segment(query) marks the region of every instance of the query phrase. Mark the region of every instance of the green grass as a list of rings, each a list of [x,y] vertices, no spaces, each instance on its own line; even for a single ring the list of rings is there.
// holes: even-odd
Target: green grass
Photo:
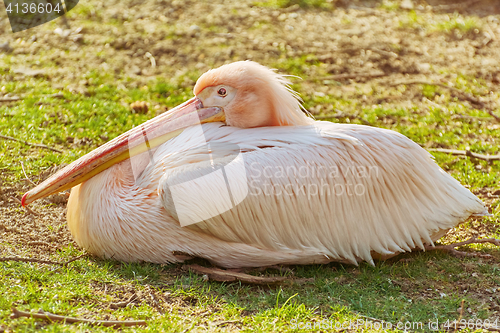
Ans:
[[[457,14],[440,16],[439,19],[429,19],[429,17],[412,10],[407,13],[400,21],[400,28],[417,29],[432,32],[440,32],[448,34],[456,31],[464,34],[473,32],[477,33],[482,30],[482,23],[477,17],[471,16],[464,16]]]
[[[291,81],[297,81],[299,84],[302,77],[305,77],[307,69],[311,67],[319,64],[316,57],[314,55],[310,55],[298,57],[287,57],[284,48],[279,50],[283,53],[278,61],[274,63],[272,67],[280,70],[280,71],[289,75],[294,75],[300,77],[296,80]]]
[[[425,30],[429,25],[425,17],[419,14],[415,11],[411,9],[400,21],[400,26],[403,28],[416,29],[420,29]]]
[[[83,331],[116,332],[110,328],[44,322],[25,318],[13,320],[9,318],[12,304],[21,310],[43,310],[62,315],[97,319],[146,320],[149,327],[122,330],[144,332],[206,330],[259,332],[280,331],[286,332],[327,331],[343,324],[358,323],[358,331],[375,329],[374,323],[366,324],[366,317],[374,317],[392,324],[395,332],[409,328],[413,331],[430,331],[429,325],[459,318],[458,310],[464,300],[464,319],[477,321],[492,318],[499,309],[500,268],[497,251],[488,245],[467,247],[492,254],[498,258],[491,261],[472,258],[459,259],[440,253],[416,253],[402,255],[391,261],[378,263],[373,267],[365,263],[358,267],[340,264],[295,266],[288,285],[264,287],[206,281],[202,277],[183,270],[181,265],[129,264],[86,257],[62,267],[32,263],[0,262],[0,332],[5,329],[17,332],[79,332]],[[157,105],[172,107],[191,97],[192,84],[201,73],[193,69],[175,79],[153,79],[139,85],[124,73],[113,73],[102,70],[78,73],[74,81],[87,80],[87,95],[68,91],[72,82],[62,82],[62,88],[56,88],[45,78],[8,79],[17,63],[14,55],[4,55],[0,60],[0,92],[24,97],[22,101],[0,105],[0,134],[61,149],[63,154],[28,146],[20,142],[0,140],[0,169],[2,173],[2,187],[15,186],[24,177],[20,161],[23,161],[28,176],[36,181],[40,172],[52,166],[70,162],[127,130],[155,116]],[[424,146],[466,149],[485,154],[499,154],[496,138],[500,137],[500,128],[485,111],[477,109],[451,95],[449,91],[432,85],[417,85],[420,96],[439,104],[407,107],[364,102],[360,95],[375,99],[404,93],[406,87],[388,88],[374,86],[370,92],[358,92],[342,95],[306,93],[307,82],[294,79],[293,88],[302,93],[305,108],[321,107],[320,116],[335,114],[337,110],[357,116],[353,119],[331,120],[357,123],[368,122],[375,126],[395,130]],[[500,162],[489,163],[433,152],[437,163],[459,181],[475,192],[485,188],[500,188]],[[305,80],[312,65],[319,75],[323,69],[316,56],[286,57],[284,48],[281,57],[268,64],[283,73],[302,76]],[[455,29],[466,32],[481,27],[468,19],[453,17],[442,23],[427,23],[419,13],[408,12],[405,27],[429,29],[435,26],[447,33]],[[451,83],[457,88],[474,95],[484,95],[487,88],[481,80],[459,73]],[[265,3],[276,8],[297,4],[304,8],[327,8],[331,2],[318,0],[287,1],[274,0]],[[491,205],[493,216],[482,221],[492,236],[500,237],[500,204],[498,200]],[[70,246],[51,253],[51,260],[66,261],[82,252]],[[70,14],[88,19],[97,15],[91,6],[78,5]],[[151,106],[147,114],[132,113],[128,105],[135,101],[147,101]],[[39,60],[47,70],[56,70],[58,65],[42,52]],[[139,299],[122,308],[111,308],[112,304],[129,299],[135,293]],[[341,89],[345,84],[336,81],[324,83],[319,79],[316,84]],[[478,228],[477,221],[463,224],[464,229]],[[384,2],[385,9],[394,10],[395,2]],[[268,270],[265,275],[286,274]],[[0,241],[3,247],[9,250],[13,246]],[[63,98],[47,97],[62,92]]]
[[[463,33],[467,33],[476,30],[480,31],[482,28],[481,22],[475,17],[470,16],[466,17],[456,14],[444,21],[437,23],[434,27],[435,30],[447,32],[448,33],[457,30]]]
[[[397,2],[395,1],[385,0],[380,3],[379,8],[387,10],[392,11],[398,10],[400,8],[400,4]]]
[[[396,326],[400,323],[422,323],[424,327],[435,321],[442,323],[456,318],[463,299],[466,307],[477,309],[477,320],[487,319],[489,311],[475,294],[491,288],[496,288],[500,282],[498,275],[500,266],[482,264],[473,259],[452,261],[447,255],[429,254],[411,255],[411,262],[379,263],[375,268],[363,263],[359,268],[337,264],[295,267],[295,278],[313,278],[314,282],[267,288],[243,285],[236,283],[228,284],[204,281],[200,276],[186,273],[175,276],[172,272],[178,272],[178,266],[164,266],[149,264],[129,264],[85,258],[71,264],[66,268],[53,268],[38,264],[0,263],[0,290],[4,296],[0,301],[0,323],[17,331],[32,331],[36,329],[47,332],[91,330],[88,324],[70,326],[59,323],[45,324],[26,318],[10,321],[8,317],[12,303],[21,310],[41,308],[49,312],[78,317],[99,312],[100,319],[106,318],[118,320],[147,320],[147,331],[170,330],[208,326],[216,328],[218,323],[231,320],[243,329],[262,331],[298,331],[293,328],[310,328],[314,331],[352,321],[360,323],[365,318],[358,315],[374,317]],[[131,289],[140,299],[124,308],[114,309],[108,305],[128,298]],[[69,249],[57,255],[63,259],[75,254],[75,250]],[[463,270],[467,264],[480,268],[475,274]],[[155,300],[167,305],[158,307],[154,305]],[[457,290],[451,286],[459,282],[461,287]],[[101,327],[99,331],[112,331]]]

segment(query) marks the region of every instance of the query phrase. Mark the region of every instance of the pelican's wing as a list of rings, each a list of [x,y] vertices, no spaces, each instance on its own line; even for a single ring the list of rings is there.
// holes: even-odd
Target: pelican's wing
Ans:
[[[208,126],[204,127],[204,134],[209,146],[196,146],[178,153],[172,150],[177,144],[189,147],[190,131],[176,138],[183,141],[171,142],[170,148],[158,153],[167,167],[163,169],[159,183],[159,192],[165,209],[185,228],[191,228],[229,242],[248,244],[259,248],[277,251],[302,250],[306,253],[320,254],[333,259],[345,259],[355,262],[360,258],[372,262],[371,251],[387,254],[410,250],[418,246],[423,248],[423,242],[432,243],[431,235],[455,226],[472,215],[486,211],[481,201],[435,164],[431,155],[409,139],[395,132],[371,127],[317,122],[314,126],[290,128],[281,127],[246,130]]]

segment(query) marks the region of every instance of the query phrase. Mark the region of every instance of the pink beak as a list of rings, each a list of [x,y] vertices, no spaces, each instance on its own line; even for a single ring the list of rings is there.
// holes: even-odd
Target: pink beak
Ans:
[[[36,200],[71,188],[91,178],[115,164],[158,146],[179,134],[187,127],[203,123],[225,121],[225,116],[221,107],[212,107],[204,108],[202,102],[195,97],[173,109],[154,118],[124,133],[82,157],[60,170],[40,184],[26,193],[22,199],[23,207]]]

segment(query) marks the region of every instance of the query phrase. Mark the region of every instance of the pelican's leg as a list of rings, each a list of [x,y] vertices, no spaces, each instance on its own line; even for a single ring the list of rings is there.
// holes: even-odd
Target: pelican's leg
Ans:
[[[385,261],[394,257],[404,252],[397,252],[393,254],[382,254],[372,251],[371,254],[373,259],[379,261]]]
[[[283,274],[288,273],[292,274],[293,276],[294,272],[292,268],[288,265],[272,265],[268,266],[255,267],[243,268],[235,268],[227,269],[228,271],[246,273],[254,271],[258,272],[262,272],[266,270],[274,270],[279,272]]]
[[[500,239],[491,238],[481,239],[474,238],[461,242],[454,243],[446,245],[437,245],[439,246],[426,245],[425,248],[426,251],[439,250],[447,252],[455,256],[460,257],[475,257],[488,258],[492,258],[492,256],[488,254],[484,254],[476,252],[469,252],[459,251],[455,249],[457,247],[472,244],[480,244],[489,243],[500,247]]]

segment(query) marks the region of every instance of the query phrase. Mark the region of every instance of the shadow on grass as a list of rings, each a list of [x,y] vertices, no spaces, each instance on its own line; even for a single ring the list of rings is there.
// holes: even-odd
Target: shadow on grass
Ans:
[[[253,270],[248,273],[258,275],[288,275],[291,282],[276,286],[260,286],[206,281],[200,276],[184,270],[181,265],[158,265],[146,263],[124,263],[96,260],[96,264],[108,267],[110,273],[130,282],[141,288],[148,287],[181,299],[184,307],[209,307],[217,304],[221,306],[229,305],[243,316],[251,315],[255,317],[283,316],[277,319],[285,321],[298,316],[300,311],[307,318],[317,317],[332,321],[344,321],[358,315],[372,317],[396,324],[400,322],[417,322],[426,325],[436,320],[442,323],[458,319],[462,300],[468,310],[463,314],[463,318],[493,319],[495,310],[500,306],[500,298],[493,293],[500,287],[500,267],[497,259],[489,260],[470,258],[459,259],[437,252],[404,254],[386,262],[379,262],[374,266],[364,263],[357,266],[334,263],[325,265],[291,266],[292,274],[269,269],[263,272]],[[293,279],[313,279],[305,284],[293,283]],[[195,263],[210,266],[208,262],[196,258]],[[489,250],[496,258],[500,257],[500,250]]]

